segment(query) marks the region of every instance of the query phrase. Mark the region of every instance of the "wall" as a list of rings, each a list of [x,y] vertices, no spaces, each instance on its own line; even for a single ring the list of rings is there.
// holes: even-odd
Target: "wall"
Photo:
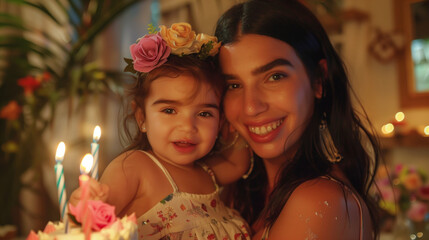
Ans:
[[[374,37],[375,29],[378,28],[384,32],[395,32],[394,0],[379,0],[375,1],[367,0],[346,0],[344,7],[355,7],[368,13],[370,18],[366,21],[361,23],[351,22],[345,24],[346,28],[341,39],[344,45],[343,50],[344,59],[349,69],[353,87],[358,97],[363,105],[376,129],[380,132],[381,126],[392,120],[396,112],[401,111],[405,113],[408,128],[420,129],[424,126],[429,124],[429,106],[424,108],[400,108],[399,81],[397,59],[384,63],[379,61],[369,53],[367,49],[368,45]],[[405,163],[418,166],[429,172],[429,145],[425,147],[406,147],[398,146],[386,153],[385,158],[389,163]]]

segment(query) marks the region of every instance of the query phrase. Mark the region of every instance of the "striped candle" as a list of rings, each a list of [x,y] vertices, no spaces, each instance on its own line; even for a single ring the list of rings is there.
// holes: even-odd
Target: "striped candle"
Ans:
[[[55,166],[56,180],[56,184],[58,195],[59,206],[60,214],[60,218],[64,223],[66,227],[65,228],[65,232],[67,232],[68,228],[67,204],[67,197],[65,185],[64,170],[62,163],[65,153],[65,146],[64,142],[60,142],[58,145],[55,158],[56,162]]]
[[[93,137],[93,141],[91,144],[91,155],[92,153],[94,163],[91,174],[91,177],[97,180],[98,180],[99,176],[98,172],[99,146],[98,142],[100,138],[101,134],[101,130],[99,126],[98,125],[94,128]]]

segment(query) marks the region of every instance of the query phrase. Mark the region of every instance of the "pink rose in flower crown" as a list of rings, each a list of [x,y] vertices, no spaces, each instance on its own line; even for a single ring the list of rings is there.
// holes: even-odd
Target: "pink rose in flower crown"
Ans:
[[[171,51],[170,47],[166,43],[159,34],[154,34],[146,35],[139,39],[138,43],[130,45],[130,51],[132,56],[134,68],[136,71],[143,72],[147,73],[165,63]]]
[[[91,219],[92,226],[90,227],[97,232],[105,227],[110,225],[116,221],[115,207],[103,202],[99,200],[88,200],[88,214]],[[69,205],[70,213],[75,216],[76,220],[81,223],[84,216],[84,212],[82,208],[82,200],[76,205],[78,206]]]

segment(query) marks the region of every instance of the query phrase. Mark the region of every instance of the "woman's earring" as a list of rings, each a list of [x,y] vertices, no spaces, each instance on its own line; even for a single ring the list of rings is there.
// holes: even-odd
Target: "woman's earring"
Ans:
[[[254,164],[254,158],[253,151],[251,151],[250,154],[250,166],[248,172],[243,175],[242,174],[242,179],[247,179],[249,177],[253,170]]]
[[[320,143],[321,141],[322,149],[323,153],[330,162],[334,164],[339,162],[342,160],[343,156],[340,155],[332,139],[331,135],[327,126],[327,123],[325,119],[322,119],[319,129]]]

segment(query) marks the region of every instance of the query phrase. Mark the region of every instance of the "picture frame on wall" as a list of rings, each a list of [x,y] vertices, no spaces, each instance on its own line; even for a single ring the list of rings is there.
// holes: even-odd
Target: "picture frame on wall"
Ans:
[[[404,40],[404,49],[399,53],[398,65],[399,81],[400,103],[401,107],[405,108],[424,107],[429,107],[429,0],[395,0],[394,4],[395,10],[395,24],[398,31],[403,34]]]

